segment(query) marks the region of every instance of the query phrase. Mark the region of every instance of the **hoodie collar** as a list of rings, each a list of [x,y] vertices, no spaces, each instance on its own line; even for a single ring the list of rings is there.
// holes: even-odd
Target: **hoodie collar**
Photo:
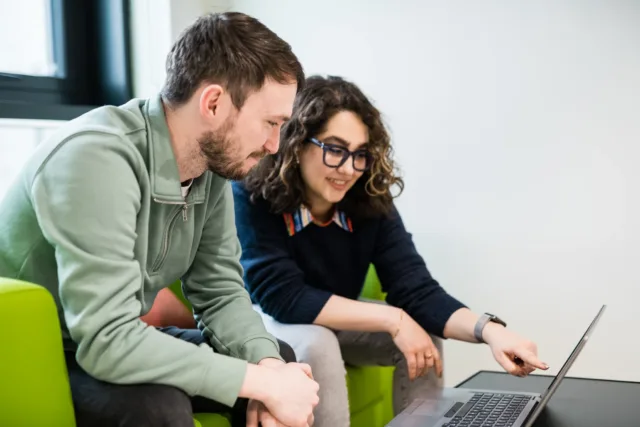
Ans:
[[[171,140],[161,96],[159,95],[145,102],[143,114],[147,123],[149,155],[149,169],[152,195],[155,201],[173,204],[184,204],[185,200],[182,195],[179,173],[175,155],[171,144]],[[186,203],[201,203],[205,201],[206,181],[211,172],[206,172],[194,180]]]

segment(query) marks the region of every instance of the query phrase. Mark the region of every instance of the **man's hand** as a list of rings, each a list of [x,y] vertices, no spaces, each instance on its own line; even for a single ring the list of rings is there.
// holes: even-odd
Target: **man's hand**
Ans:
[[[285,425],[280,423],[276,418],[272,416],[261,402],[257,400],[250,400],[248,404],[247,413],[247,427],[286,427]],[[286,364],[282,360],[273,358],[266,358],[257,363],[261,366],[273,368]]]
[[[526,376],[536,369],[548,370],[548,365],[538,359],[536,344],[519,336],[513,332],[500,325],[493,323],[488,323],[483,331],[483,339],[490,347],[496,361],[508,372],[513,375],[522,377]]]
[[[312,378],[311,369],[309,365],[297,363],[289,363],[267,368],[271,373],[268,380],[268,391],[261,400],[265,407],[269,414],[282,424],[289,427],[310,427],[313,422],[313,411],[319,402],[318,391],[320,386]]]
[[[252,399],[249,403],[247,413],[247,427],[288,427],[280,422],[272,415],[269,412],[261,402]],[[313,413],[307,422],[308,426],[312,426],[314,421]]]
[[[244,381],[240,390],[239,396],[249,399],[249,407],[247,412],[248,420],[265,419],[267,423],[271,418],[288,427],[310,427],[313,422],[313,410],[319,401],[318,392],[319,386],[313,379],[310,365],[298,363],[290,363],[286,364],[276,359],[263,359],[258,365],[248,364]],[[262,403],[267,410],[262,411],[257,403]]]
[[[258,365],[267,367],[271,368],[275,368],[280,367],[286,364],[286,363],[279,359],[270,358],[266,358],[259,361]],[[311,367],[307,364],[297,363],[291,363],[292,365],[297,367],[303,371],[310,379],[314,379],[313,378]]]
[[[247,414],[247,422],[246,427],[287,427],[281,423],[274,417],[270,414],[264,405],[260,402],[256,400],[250,400],[248,405]]]
[[[389,331],[392,335],[395,344],[404,355],[407,361],[409,370],[409,376],[411,380],[424,375],[433,367],[439,378],[442,374],[442,363],[440,354],[427,332],[419,325],[405,312],[398,310],[395,314],[399,319],[396,323],[395,329]]]
[[[273,368],[284,365],[286,363],[285,362],[279,359],[273,358],[266,358],[261,360],[257,365]]]

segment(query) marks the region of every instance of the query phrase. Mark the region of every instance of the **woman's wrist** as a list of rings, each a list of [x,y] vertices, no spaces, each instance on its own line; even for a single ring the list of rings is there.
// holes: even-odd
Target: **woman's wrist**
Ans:
[[[498,339],[503,334],[506,329],[505,327],[497,323],[489,322],[484,326],[482,333],[483,341],[489,345],[491,345],[494,340]]]
[[[384,330],[388,333],[394,338],[396,337],[400,330],[403,319],[405,315],[403,310],[399,308],[391,306],[387,306],[388,309],[385,318],[385,325]]]

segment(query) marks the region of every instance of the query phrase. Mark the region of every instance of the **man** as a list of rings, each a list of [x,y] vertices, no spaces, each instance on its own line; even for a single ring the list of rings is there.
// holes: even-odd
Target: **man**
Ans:
[[[101,107],[63,126],[30,160],[0,206],[0,276],[20,279],[46,286],[58,305],[78,426],[193,426],[192,411],[217,411],[236,405],[234,424],[243,425],[248,401],[248,424],[306,426],[311,423],[318,390],[308,366],[283,362],[277,340],[267,333],[244,290],[229,179],[241,179],[264,155],[278,151],[280,127],[291,114],[295,95],[303,80],[303,70],[289,45],[254,18],[239,13],[211,14],[200,18],[179,37],[168,56],[166,81],[160,96],[147,100],[135,99],[120,107]],[[202,334],[168,328],[160,331],[139,320],[149,310],[158,291],[180,278]]]

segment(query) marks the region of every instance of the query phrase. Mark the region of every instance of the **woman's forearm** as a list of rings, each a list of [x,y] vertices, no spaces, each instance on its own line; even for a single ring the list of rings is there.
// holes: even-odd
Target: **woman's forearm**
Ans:
[[[333,295],[329,299],[313,323],[319,325],[338,330],[349,330],[375,332],[388,332],[393,334],[398,327],[401,317],[401,310],[390,305],[364,302]]]
[[[401,320],[400,309],[389,305],[357,301],[334,295],[329,299],[315,320],[314,324],[338,330],[350,330],[376,332],[387,332],[392,334],[396,332]],[[480,317],[467,308],[462,308],[455,311],[449,318],[445,325],[444,332],[445,338],[475,343],[477,342],[474,333],[474,328]],[[487,323],[483,330],[483,338],[485,342],[490,342],[494,333],[504,328],[496,323]]]
[[[461,308],[453,313],[445,324],[444,333],[445,338],[453,339],[467,342],[476,343],[477,341],[474,334],[474,328],[480,316],[477,315],[467,308]],[[483,330],[483,338],[485,342],[490,342],[492,333],[504,327],[495,323],[487,323]]]

